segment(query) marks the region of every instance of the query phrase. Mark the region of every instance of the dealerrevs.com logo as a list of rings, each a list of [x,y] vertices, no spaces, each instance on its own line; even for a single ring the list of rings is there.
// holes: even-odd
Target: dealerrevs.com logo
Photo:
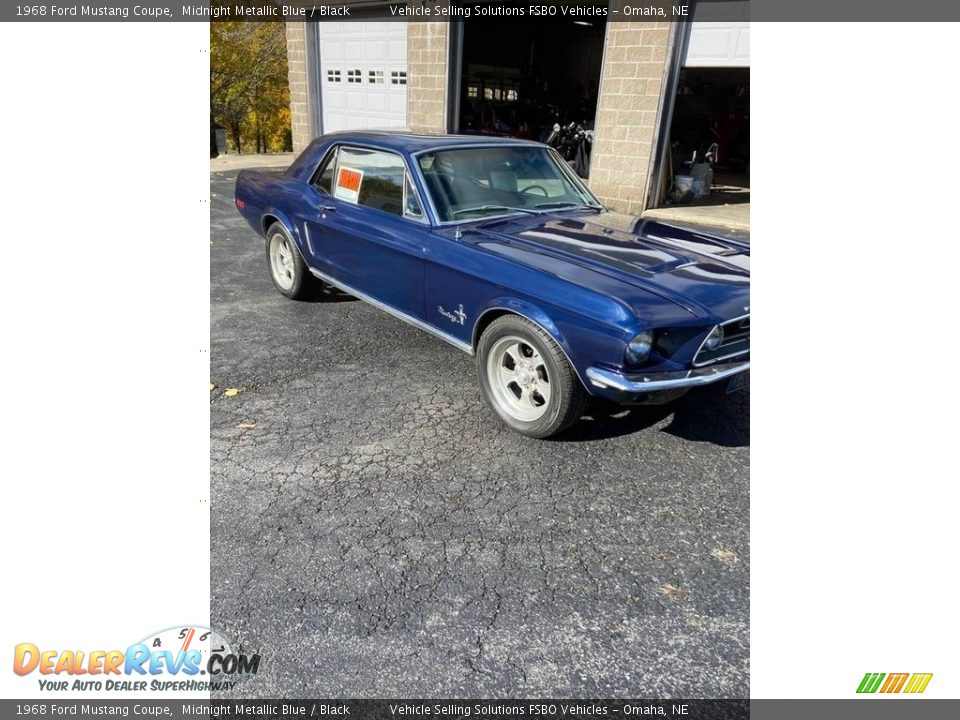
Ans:
[[[246,654],[221,632],[204,626],[189,625],[168,628],[152,634],[122,650],[68,650],[42,649],[33,643],[20,643],[14,647],[13,671],[20,676],[38,675],[39,689],[46,691],[230,691],[243,679],[255,675],[259,670],[261,659],[260,654]]]
[[[933,676],[933,673],[867,673],[864,676],[855,692],[861,694],[871,694],[875,693],[888,694],[918,694],[923,693]]]

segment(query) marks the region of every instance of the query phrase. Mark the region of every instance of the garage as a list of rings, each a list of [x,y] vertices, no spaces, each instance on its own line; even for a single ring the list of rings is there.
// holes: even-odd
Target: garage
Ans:
[[[457,24],[453,55],[459,62],[459,74],[450,94],[459,100],[451,110],[452,130],[463,133],[499,135],[539,140],[553,145],[575,168],[582,177],[588,177],[590,151],[599,94],[606,28],[605,3],[583,3],[597,8],[595,13],[574,16],[526,17],[506,22],[495,17],[473,16],[469,22]]]
[[[749,123],[750,117],[750,24],[748,18],[737,19],[736,3],[724,3],[724,20],[699,19],[710,14],[711,6],[704,6],[691,25],[682,64],[678,72],[669,133],[669,149],[665,171],[670,180],[663,185],[664,192],[659,199],[662,208],[646,214],[667,218],[705,222],[735,230],[749,229],[750,163]]]
[[[293,146],[300,150],[321,133],[364,128],[404,128],[423,133],[459,133],[535,139],[555,147],[607,207],[626,214],[683,212],[679,219],[747,230],[749,226],[749,138],[750,42],[749,3],[742,0],[695,3],[693,21],[669,22],[625,17],[623,0],[596,0],[577,3],[575,11],[551,16],[529,10],[503,18],[505,6],[478,0],[455,0],[440,14],[433,3],[419,4],[416,21],[384,21],[392,5],[375,0],[354,0],[350,22],[287,23]]]
[[[407,91],[407,24],[399,22],[373,22],[326,22],[317,24],[319,36],[319,77],[322,132],[362,129],[401,128],[406,127]]]

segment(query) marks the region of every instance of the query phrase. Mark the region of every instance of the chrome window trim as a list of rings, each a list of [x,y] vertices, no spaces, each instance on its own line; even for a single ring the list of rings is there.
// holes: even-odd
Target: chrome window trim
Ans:
[[[510,211],[499,214],[457,221],[447,221],[441,220],[417,159],[419,156],[430,153],[453,150],[499,148],[515,148],[524,147],[540,149],[546,149],[555,159],[569,179],[572,172],[556,151],[551,147],[539,143],[519,144],[505,142],[501,143],[468,143],[421,150],[411,154],[415,168],[426,192],[431,211],[438,227],[458,226],[470,223],[481,222],[527,214],[516,211]],[[595,210],[608,211],[577,175],[573,174],[574,184],[586,192],[587,196],[595,200]],[[577,207],[553,209],[561,211],[577,209]]]
[[[429,220],[426,216],[423,202],[410,174],[409,167],[405,166],[405,171],[403,187],[403,217],[419,223],[429,225]],[[420,216],[408,213],[408,189],[412,189],[415,198],[420,209]]]
[[[325,274],[308,265],[308,268],[313,275],[333,286],[395,317],[448,343],[472,356],[474,352],[473,347],[469,344],[432,326],[421,320],[396,309],[371,296]]]
[[[718,363],[726,360],[744,355],[749,354],[750,349],[742,350],[720,357],[712,359],[706,362],[697,363],[697,359],[703,349],[707,339],[710,335],[709,331],[693,356],[692,367],[699,368]],[[742,315],[717,324],[722,327],[742,320],[750,317],[750,313]]]
[[[339,150],[343,148],[382,153],[392,155],[399,159],[405,171],[402,199],[403,213],[399,215],[356,202],[355,206],[383,214],[388,217],[399,218],[421,225],[431,226],[430,221],[425,212],[419,217],[407,214],[406,207],[408,179],[422,210],[424,206],[421,197],[412,179],[410,165],[402,154],[396,151],[361,144],[343,143],[335,143],[328,149],[313,176],[314,179],[323,167],[331,153],[336,153],[334,172],[334,179],[339,171],[340,154]],[[346,202],[317,186],[311,178],[310,184],[325,195],[340,202]]]
[[[337,144],[333,144],[326,151],[317,165],[314,169],[310,177],[308,184],[324,194],[332,197],[332,195],[322,188],[316,182],[326,167],[327,162],[331,159],[331,155],[336,155],[340,146]]]

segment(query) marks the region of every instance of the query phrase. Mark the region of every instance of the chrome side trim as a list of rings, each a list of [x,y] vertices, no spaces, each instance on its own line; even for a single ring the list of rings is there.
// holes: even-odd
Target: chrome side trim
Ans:
[[[474,352],[473,347],[469,344],[401,311],[397,310],[374,298],[309,266],[310,273],[327,283],[399,319],[448,343],[472,356]]]
[[[655,373],[646,375],[626,376],[616,372],[596,367],[587,368],[587,375],[593,385],[602,388],[607,388],[629,393],[643,393],[664,390],[695,387],[710,384],[749,370],[750,361],[677,372]]]

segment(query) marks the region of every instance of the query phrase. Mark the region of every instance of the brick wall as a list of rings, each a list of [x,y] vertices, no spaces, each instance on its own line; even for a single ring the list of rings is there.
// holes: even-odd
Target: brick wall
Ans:
[[[444,22],[411,22],[408,27],[407,52],[408,64],[407,111],[407,125],[413,132],[442,133],[446,130],[448,24]]]
[[[591,188],[610,209],[632,214],[639,213],[643,208],[659,103],[667,60],[667,48],[670,31],[670,22],[607,22],[606,39],[589,184]]]
[[[309,125],[306,57],[305,22],[287,22],[286,27],[286,36],[287,46],[292,138],[294,152],[301,152],[311,140]]]

